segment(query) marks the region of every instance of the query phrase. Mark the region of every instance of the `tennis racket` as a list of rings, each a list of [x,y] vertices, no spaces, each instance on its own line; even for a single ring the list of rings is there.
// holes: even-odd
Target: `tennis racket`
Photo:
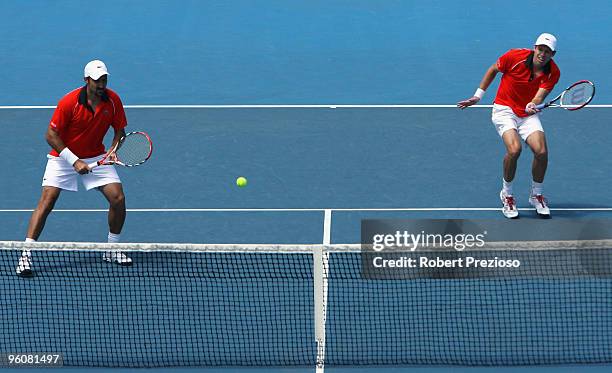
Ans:
[[[572,111],[580,109],[590,103],[595,94],[595,85],[591,82],[587,80],[582,80],[573,84],[566,89],[558,96],[551,101],[537,105],[536,108],[540,110],[547,107],[561,107],[567,110]]]
[[[101,165],[111,165],[113,164],[128,167],[132,167],[140,165],[147,161],[150,157],[152,153],[152,142],[150,138],[145,132],[138,131],[128,133],[123,137],[120,140],[111,151],[106,154],[104,158],[96,162],[89,164],[88,167],[92,169]],[[117,157],[113,161],[113,154]]]

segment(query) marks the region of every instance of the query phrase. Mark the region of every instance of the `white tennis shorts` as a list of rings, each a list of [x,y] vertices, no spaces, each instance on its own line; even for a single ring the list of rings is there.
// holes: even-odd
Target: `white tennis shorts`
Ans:
[[[114,166],[110,165],[105,165],[99,166],[94,169],[90,173],[82,175],[78,174],[70,164],[61,158],[47,155],[48,160],[42,182],[42,186],[51,186],[59,188],[69,191],[78,191],[78,184],[77,179],[80,178],[86,190],[89,190],[112,183],[121,183],[120,179]],[[103,157],[102,155],[97,157],[82,159],[86,163],[91,163],[99,160]]]
[[[533,133],[537,131],[544,132],[542,125],[539,118],[539,113],[525,117],[520,117],[515,114],[510,107],[502,105],[494,104],[492,112],[492,121],[499,135],[502,136],[505,131],[513,129],[517,131],[521,138],[525,140]]]

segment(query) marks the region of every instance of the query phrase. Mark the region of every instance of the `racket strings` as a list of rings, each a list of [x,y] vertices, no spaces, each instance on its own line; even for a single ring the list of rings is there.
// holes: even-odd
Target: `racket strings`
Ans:
[[[594,87],[592,84],[584,82],[576,85],[572,87],[563,93],[560,100],[560,105],[564,107],[573,108],[581,107],[589,102],[592,98],[594,94]]]
[[[135,165],[146,161],[151,153],[151,146],[150,142],[146,136],[137,132],[126,137],[119,148],[117,149],[116,154],[119,161],[126,165]]]

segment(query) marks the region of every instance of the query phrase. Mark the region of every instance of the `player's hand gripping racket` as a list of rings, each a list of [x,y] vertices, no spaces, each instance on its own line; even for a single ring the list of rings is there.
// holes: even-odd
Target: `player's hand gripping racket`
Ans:
[[[109,165],[114,164],[127,167],[132,167],[140,165],[147,161],[150,157],[152,153],[152,142],[149,136],[143,132],[138,131],[128,133],[123,137],[120,140],[111,151],[106,154],[105,157],[98,161],[90,164],[87,166],[91,169],[101,165]]]
[[[591,102],[595,94],[595,85],[591,82],[587,80],[582,80],[573,84],[566,89],[558,96],[551,101],[537,105],[536,108],[540,110],[547,107],[561,107],[567,110],[574,111],[582,108]]]

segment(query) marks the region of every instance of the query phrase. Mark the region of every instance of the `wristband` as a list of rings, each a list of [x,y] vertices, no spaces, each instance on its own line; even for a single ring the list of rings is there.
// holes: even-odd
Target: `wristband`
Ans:
[[[59,156],[71,165],[75,165],[74,164],[79,158],[67,147],[65,147],[59,154]]]
[[[484,96],[485,90],[484,90],[480,88],[478,88],[474,94],[474,96],[479,98],[480,100]]]

